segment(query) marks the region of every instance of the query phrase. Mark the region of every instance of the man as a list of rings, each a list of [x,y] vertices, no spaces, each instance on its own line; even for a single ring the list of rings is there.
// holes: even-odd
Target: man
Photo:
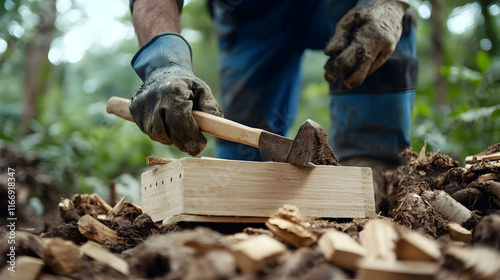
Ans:
[[[397,165],[397,154],[409,144],[410,119],[413,103],[417,72],[415,41],[416,30],[414,17],[408,16],[409,0],[369,0],[349,1],[345,0],[277,1],[212,0],[210,4],[214,18],[219,46],[219,67],[221,83],[221,102],[226,118],[283,135],[287,132],[295,116],[299,99],[301,58],[305,49],[322,49],[330,57],[325,66],[325,78],[330,83],[331,145],[341,162],[346,165],[371,166],[374,170],[376,185],[381,186],[379,171]],[[132,60],[132,66],[144,82],[135,95],[130,106],[132,117],[141,130],[152,139],[168,145],[172,144],[193,156],[198,155],[206,145],[206,140],[202,135],[191,113],[194,109],[220,116],[224,115],[207,84],[193,74],[191,49],[187,41],[180,35],[179,16],[183,1],[163,0],[131,0],[132,19],[141,48]],[[259,160],[258,151],[250,147],[221,140],[217,142],[216,156],[230,159]],[[377,201],[381,199],[384,190],[376,189]]]

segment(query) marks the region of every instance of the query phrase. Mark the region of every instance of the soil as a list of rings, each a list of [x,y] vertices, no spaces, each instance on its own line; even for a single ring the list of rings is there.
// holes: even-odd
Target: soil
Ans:
[[[270,263],[253,276],[243,274],[238,268],[235,258],[231,253],[231,245],[237,240],[263,234],[275,237],[263,224],[228,224],[186,223],[164,226],[157,225],[135,205],[127,202],[118,214],[110,218],[101,204],[85,195],[76,194],[66,200],[68,207],[52,210],[59,211],[59,224],[52,226],[39,235],[19,231],[15,233],[19,236],[17,256],[26,255],[43,259],[43,238],[60,238],[81,245],[89,241],[78,230],[77,221],[84,215],[90,215],[117,233],[117,242],[105,242],[100,244],[126,261],[130,268],[129,279],[347,279],[355,277],[353,273],[328,263],[315,244],[299,248],[288,245],[285,253],[274,262]],[[416,152],[408,148],[400,156],[407,163],[384,173],[387,188],[386,209],[377,217],[369,219],[305,219],[292,211],[282,218],[299,223],[307,223],[309,231],[318,237],[328,230],[334,229],[348,234],[357,241],[366,223],[372,219],[384,219],[396,222],[402,227],[424,232],[427,236],[437,239],[444,253],[440,265],[440,271],[437,279],[444,279],[453,274],[471,272],[463,269],[467,265],[461,257],[476,248],[487,248],[485,252],[494,256],[500,252],[500,214],[500,176],[499,164],[488,162],[476,162],[467,168],[461,167],[459,162],[439,152]],[[474,233],[472,242],[459,245],[466,251],[447,250],[448,246],[454,246],[456,241],[451,241],[447,233],[450,221],[422,198],[425,191],[444,191],[470,211],[472,217],[461,225]],[[84,255],[81,269],[65,276],[54,275],[50,268],[45,267],[39,279],[126,279],[124,275]],[[8,230],[4,227],[0,232],[0,270],[6,263]],[[482,154],[490,154],[500,151],[500,143],[486,149]]]

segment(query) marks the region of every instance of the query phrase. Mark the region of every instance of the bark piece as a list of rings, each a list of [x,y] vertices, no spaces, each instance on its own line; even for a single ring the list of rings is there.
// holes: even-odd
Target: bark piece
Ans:
[[[74,243],[70,241],[66,241],[58,238],[52,239],[45,239],[44,242],[45,250],[45,254],[44,259],[48,266],[50,266],[53,272],[58,275],[68,275],[78,270],[82,267],[82,263],[79,249]]]
[[[266,266],[275,262],[277,258],[287,250],[285,245],[273,238],[266,235],[260,235],[258,236],[249,238],[248,240],[240,242],[231,247],[235,257],[238,266],[244,274],[254,274]]]
[[[129,267],[126,261],[97,244],[89,241],[80,247],[80,251],[84,254],[92,258],[100,263],[112,268],[116,270],[125,275],[129,275]]]
[[[439,245],[436,241],[425,236],[417,232],[413,231],[406,231],[401,233],[401,235],[396,243],[396,252],[397,258],[401,260],[416,261],[430,261],[428,262],[437,261],[441,257],[441,253]]]
[[[472,232],[466,229],[460,225],[456,223],[449,223],[448,226],[449,235],[452,240],[457,241],[468,242],[472,241]]]
[[[355,240],[347,234],[333,229],[325,232],[318,241],[318,247],[328,261],[340,267],[353,271],[357,268],[357,264],[366,254],[365,249]]]
[[[83,217],[78,220],[78,228],[81,234],[90,240],[100,243],[107,241],[111,242],[115,242],[117,239],[117,232],[113,230],[101,223],[97,220],[88,215],[84,215]]]

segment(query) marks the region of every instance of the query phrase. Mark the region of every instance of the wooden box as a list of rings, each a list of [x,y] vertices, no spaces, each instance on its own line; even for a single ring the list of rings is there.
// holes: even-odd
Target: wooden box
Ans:
[[[297,206],[304,216],[322,218],[359,218],[375,216],[374,198],[371,168],[361,167],[318,166],[313,167],[297,166],[285,163],[237,161],[208,158],[184,158],[143,173],[141,187],[143,209],[156,222],[162,221],[166,223],[181,221],[246,222],[259,222],[264,220],[285,204],[291,204]]]

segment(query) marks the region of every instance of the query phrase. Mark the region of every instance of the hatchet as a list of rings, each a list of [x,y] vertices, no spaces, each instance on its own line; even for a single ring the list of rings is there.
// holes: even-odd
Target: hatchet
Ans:
[[[261,129],[249,127],[227,119],[199,111],[193,109],[192,114],[202,132],[226,140],[251,146],[259,149],[261,156],[264,161],[286,162],[296,165],[309,165],[309,163],[316,165],[339,165],[338,160],[328,143],[327,135],[323,128],[315,122],[309,119],[302,124],[294,140]],[[106,109],[108,113],[116,115],[126,120],[133,121],[129,109],[130,100],[119,97],[111,97],[108,102]]]

